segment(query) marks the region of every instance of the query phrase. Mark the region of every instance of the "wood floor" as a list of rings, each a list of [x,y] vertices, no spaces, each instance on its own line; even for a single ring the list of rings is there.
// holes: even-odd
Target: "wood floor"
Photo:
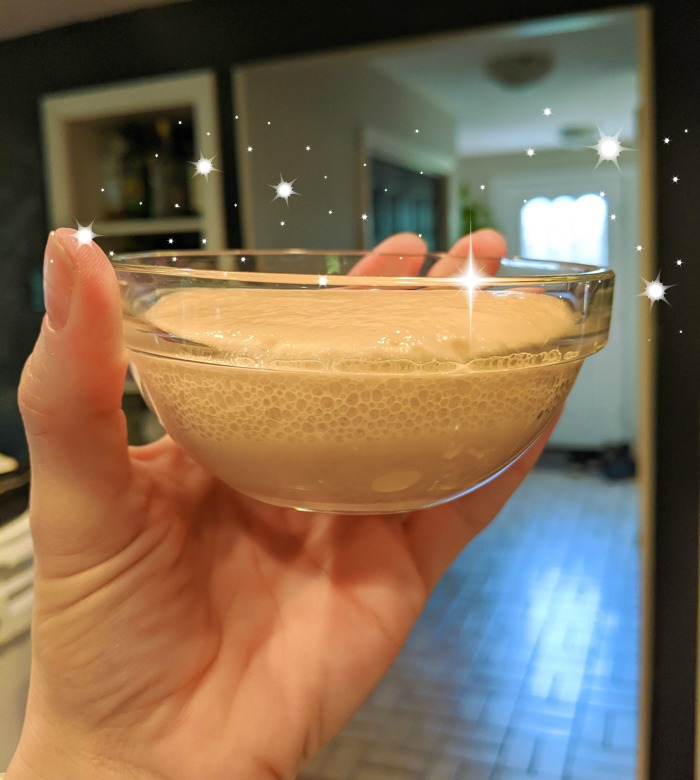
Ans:
[[[338,737],[303,769],[301,780],[633,780],[635,768],[640,635],[640,576],[637,487],[634,480],[609,481],[593,469],[538,466],[494,523],[459,558],[440,583],[401,654],[375,692]]]

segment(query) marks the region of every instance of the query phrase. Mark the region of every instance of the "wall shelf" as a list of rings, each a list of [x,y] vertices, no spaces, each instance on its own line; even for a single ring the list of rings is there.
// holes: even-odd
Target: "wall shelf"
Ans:
[[[93,230],[100,235],[120,236],[154,234],[197,232],[201,231],[204,225],[204,220],[196,216],[191,217],[150,219],[133,219],[96,221],[93,226]],[[208,246],[210,241],[206,240]]]
[[[218,170],[207,177],[196,175],[193,164],[201,155],[214,159],[220,150],[215,76],[212,72],[199,72],[48,95],[42,101],[42,111],[50,228],[92,223],[104,250],[127,251],[168,248],[168,238],[174,238],[173,248],[195,248],[205,241],[208,249],[224,248],[226,244],[222,178]],[[127,155],[141,167],[139,177],[129,179]],[[134,180],[144,189],[127,203],[126,190]],[[177,174],[179,196],[171,195],[175,175],[165,178],[167,164]],[[183,216],[168,214],[183,206]]]

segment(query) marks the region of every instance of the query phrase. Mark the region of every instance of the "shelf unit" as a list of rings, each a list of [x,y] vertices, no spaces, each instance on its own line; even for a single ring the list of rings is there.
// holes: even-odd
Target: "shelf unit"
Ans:
[[[192,127],[192,164],[202,157],[212,159],[216,168],[220,146],[215,74],[204,71],[48,95],[42,100],[42,110],[50,229],[62,226],[88,225],[94,222],[93,230],[102,237],[97,242],[107,251],[171,250],[200,247],[205,239],[207,249],[222,249],[226,245],[222,174],[215,170],[207,177],[197,174],[194,164],[188,177],[189,212],[183,216],[112,218],[108,211],[103,178],[106,139],[126,123],[149,126],[164,118],[172,122],[186,122]]]

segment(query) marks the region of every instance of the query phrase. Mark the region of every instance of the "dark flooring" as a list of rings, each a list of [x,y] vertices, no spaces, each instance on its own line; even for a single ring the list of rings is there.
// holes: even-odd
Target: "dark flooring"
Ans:
[[[492,525],[464,551],[440,583],[396,662],[367,702],[346,727],[301,773],[300,780],[626,780],[635,778],[640,644],[640,568],[637,485],[633,479],[608,480],[595,469],[545,457]]]

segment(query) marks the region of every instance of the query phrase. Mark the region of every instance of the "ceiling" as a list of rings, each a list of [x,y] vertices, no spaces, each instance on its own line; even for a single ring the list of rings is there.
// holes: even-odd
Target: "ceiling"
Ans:
[[[53,0],[0,0],[0,41],[21,37],[72,24],[115,15],[144,8],[159,6],[184,0]]]
[[[637,13],[629,10],[554,18],[550,20],[495,27],[390,47],[369,59],[375,68],[436,104],[457,119],[457,151],[461,154],[498,152],[513,146],[514,130],[522,147],[549,148],[566,145],[561,131],[571,136],[572,146],[596,143],[599,130],[611,136],[621,131],[620,141],[632,141],[636,136],[636,116],[639,106]],[[496,83],[487,72],[487,62],[496,58],[529,54],[544,55],[551,60],[551,70],[534,83],[516,87]]]
[[[457,121],[456,150],[458,154],[485,154],[520,150],[566,147],[562,134],[573,133],[576,148],[597,142],[599,131],[611,136],[621,131],[620,140],[628,143],[636,138],[636,116],[639,106],[637,12],[632,9],[606,12],[580,14],[382,45],[353,50],[378,70],[453,115]],[[45,0],[0,0],[0,40],[18,37],[79,22],[184,0],[66,0],[50,3]],[[494,82],[485,71],[489,59],[511,54],[543,54],[551,58],[551,71],[532,84],[510,88]],[[551,108],[551,115],[545,117],[544,108]]]

